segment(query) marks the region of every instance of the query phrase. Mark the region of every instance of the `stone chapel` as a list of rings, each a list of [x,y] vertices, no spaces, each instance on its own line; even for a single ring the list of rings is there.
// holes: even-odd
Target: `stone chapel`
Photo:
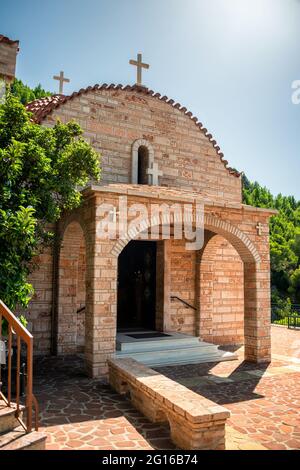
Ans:
[[[270,279],[268,222],[273,211],[248,206],[242,203],[241,173],[229,167],[216,141],[199,120],[182,105],[143,86],[138,75],[137,85],[129,86],[107,84],[90,86],[68,96],[59,94],[32,102],[27,107],[36,122],[43,126],[53,126],[59,118],[63,123],[75,119],[84,131],[84,136],[100,155],[101,180],[90,184],[82,190],[83,202],[80,208],[64,215],[55,228],[57,239],[56,245],[39,256],[39,267],[30,277],[36,292],[26,312],[34,339],[35,354],[84,354],[88,375],[95,377],[107,371],[107,359],[123,348],[131,353],[129,337],[141,346],[141,354],[151,338],[162,338],[200,341],[214,345],[245,345],[245,360],[257,362],[270,361]],[[156,220],[159,235],[156,240],[140,240],[138,231],[129,232],[126,238],[107,239],[99,238],[97,228],[100,215],[99,208],[105,204],[117,207],[120,196],[126,196],[128,204],[140,203],[147,207],[154,203],[204,205],[204,244],[200,250],[187,250],[184,241],[173,237],[171,216],[171,239],[163,239],[161,229],[165,222],[161,217]],[[141,230],[146,233],[149,228],[145,222]],[[113,215],[118,220],[119,214],[117,209]],[[208,349],[203,357],[207,359]]]

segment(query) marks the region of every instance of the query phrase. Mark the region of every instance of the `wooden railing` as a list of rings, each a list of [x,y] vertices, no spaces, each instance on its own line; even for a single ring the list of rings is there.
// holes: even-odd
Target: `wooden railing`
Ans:
[[[22,325],[18,319],[0,299],[0,340],[3,340],[2,333],[2,323],[3,317],[6,321],[8,326],[7,341],[7,363],[6,368],[7,374],[5,384],[6,393],[0,390],[0,398],[5,401],[8,407],[12,406],[12,350],[16,345],[16,369],[14,399],[16,403],[16,417],[26,432],[31,432],[33,428],[32,424],[33,420],[32,413],[34,407],[35,411],[35,423],[34,428],[38,431],[38,405],[33,393],[33,337],[29,331]],[[24,343],[26,347],[25,397],[24,410],[26,417],[26,423],[21,418],[23,407],[21,407],[20,379],[21,371],[21,350]],[[0,365],[0,384],[1,382],[1,367]]]

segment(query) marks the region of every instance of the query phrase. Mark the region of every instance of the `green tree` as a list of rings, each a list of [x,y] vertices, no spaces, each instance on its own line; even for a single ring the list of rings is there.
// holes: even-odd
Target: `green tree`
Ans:
[[[299,267],[291,274],[290,279],[290,286],[288,290],[292,295],[294,301],[299,303],[300,301],[300,267]]]
[[[271,273],[272,287],[276,294],[276,299],[281,298],[283,301],[282,305],[290,303],[289,296],[291,294],[293,301],[300,301],[299,287],[300,251],[300,201],[298,201],[292,196],[285,196],[278,194],[275,198],[268,189],[259,185],[257,182],[252,183],[243,175],[243,202],[257,207],[276,208],[279,213],[271,218],[270,225],[270,241]]]
[[[50,96],[51,92],[46,91],[42,88],[41,84],[39,84],[34,88],[33,89],[26,85],[19,79],[14,79],[14,80],[10,88],[12,94],[18,98],[21,102],[24,105],[36,99],[45,98],[43,97]]]
[[[5,102],[0,105],[0,298],[13,310],[17,303],[25,307],[32,296],[33,290],[27,279],[33,265],[33,258],[45,243],[49,243],[54,235],[49,229],[49,224],[58,220],[64,210],[72,209],[80,205],[82,197],[78,188],[83,186],[91,179],[99,179],[99,156],[82,137],[82,131],[79,125],[74,122],[63,124],[59,121],[52,129],[40,126],[30,121],[30,116],[19,100],[8,92]]]

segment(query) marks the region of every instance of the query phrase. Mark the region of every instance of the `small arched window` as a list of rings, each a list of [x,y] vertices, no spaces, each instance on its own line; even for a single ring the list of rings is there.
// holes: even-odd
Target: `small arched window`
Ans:
[[[134,184],[151,184],[151,176],[147,174],[148,168],[151,168],[154,162],[154,152],[152,147],[150,143],[144,139],[139,139],[134,142],[132,148],[132,169],[131,182]]]
[[[137,179],[137,183],[140,184],[148,184],[148,177],[147,170],[149,167],[149,153],[147,148],[143,146],[140,146],[138,150],[138,158]]]

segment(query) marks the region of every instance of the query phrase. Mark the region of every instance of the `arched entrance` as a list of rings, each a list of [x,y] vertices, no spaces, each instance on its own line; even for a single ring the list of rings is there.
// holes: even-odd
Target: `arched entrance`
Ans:
[[[203,340],[221,345],[236,345],[244,343],[244,276],[242,259],[234,247],[223,236],[210,234],[209,240],[206,244],[201,257],[200,264],[200,297],[199,301],[200,319],[199,334]]]
[[[85,317],[86,295],[86,245],[83,230],[78,222],[72,221],[67,227],[64,232],[58,259],[58,274],[57,319],[57,354],[72,354],[84,352],[85,346]]]
[[[244,333],[245,359],[254,362],[269,362],[271,357],[270,332],[270,302],[268,285],[269,281],[269,266],[268,262],[262,262],[261,257],[252,241],[241,231],[229,223],[219,219],[211,215],[205,215],[206,240],[203,249],[199,252],[198,261],[198,283],[197,287],[198,295],[198,322],[197,335],[208,340],[213,337],[212,322],[212,303],[209,299],[209,295],[211,291],[213,275],[209,266],[210,263],[209,256],[204,255],[206,248],[213,247],[213,245],[209,245],[209,240],[216,235],[221,235],[225,240],[231,244],[239,255],[243,264],[244,304]],[[206,282],[211,285],[206,285]]]
[[[269,279],[269,267],[268,260],[263,262],[260,254],[257,250],[255,244],[250,240],[248,236],[236,227],[228,222],[209,214],[205,214],[204,221],[205,230],[207,235],[206,242],[213,236],[218,235],[222,236],[236,250],[243,264],[244,284],[244,329],[245,359],[250,361],[259,362],[270,361],[270,308],[269,289],[268,285]],[[195,331],[196,335],[202,337],[205,335],[212,337],[212,331],[209,325],[209,314],[205,309],[208,303],[211,299],[201,305],[201,297],[206,288],[203,284],[201,289],[201,258],[205,250],[205,245],[203,249],[198,252],[197,257],[196,275],[197,313],[196,326]],[[139,234],[139,230],[133,230],[126,240],[120,240],[115,243],[111,251],[111,255],[117,257],[131,239],[137,238]],[[144,232],[149,226],[149,222],[144,224],[140,232]],[[162,225],[162,220],[156,220],[154,225]],[[207,280],[212,274],[208,273]]]

